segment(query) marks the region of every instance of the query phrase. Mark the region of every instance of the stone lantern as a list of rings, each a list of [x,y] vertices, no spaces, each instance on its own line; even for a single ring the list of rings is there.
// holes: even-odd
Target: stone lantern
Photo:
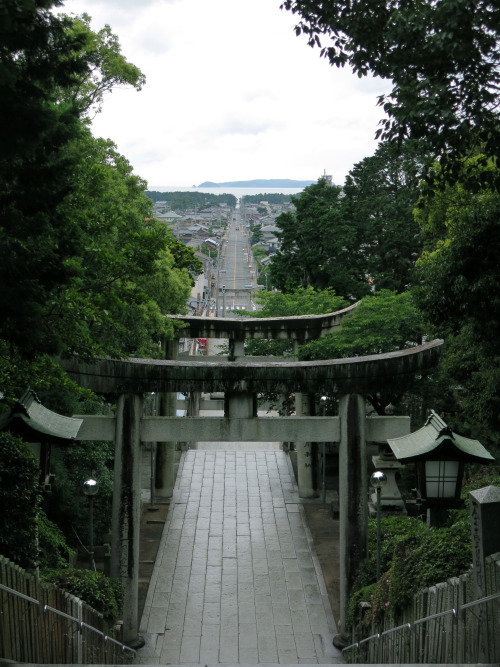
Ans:
[[[439,513],[446,510],[461,507],[460,494],[465,462],[489,463],[495,459],[477,440],[470,439],[452,432],[450,428],[436,412],[431,411],[425,425],[417,431],[406,436],[386,440],[396,459],[403,464],[415,462],[416,468],[418,495],[427,511],[428,525],[435,525]]]

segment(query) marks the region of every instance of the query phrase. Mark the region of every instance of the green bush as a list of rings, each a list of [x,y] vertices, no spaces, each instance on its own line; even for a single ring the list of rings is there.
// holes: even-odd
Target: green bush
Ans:
[[[37,534],[37,514],[40,502],[39,487],[39,464],[30,447],[24,441],[8,432],[0,432],[0,506],[4,509],[0,514],[0,553],[22,567],[30,569],[37,565],[38,557]]]
[[[68,568],[75,553],[69,546],[66,541],[64,535],[57,525],[48,519],[44,511],[40,509],[37,518],[39,546],[40,551],[39,556],[39,565],[41,570],[48,569],[61,569]]]
[[[359,621],[359,602],[364,601],[371,603],[370,612],[364,614],[363,620],[367,624],[378,620],[386,613],[396,614],[412,601],[414,595],[420,590],[464,573],[469,570],[472,558],[471,551],[470,522],[467,510],[452,512],[452,526],[444,528],[430,528],[420,519],[403,516],[385,518],[381,519],[381,571],[385,573],[376,582],[376,520],[370,520],[368,529],[369,557],[361,567],[353,586],[353,593],[349,601],[348,624]]]
[[[373,583],[363,587],[352,594],[348,602],[346,621],[346,629],[348,632],[353,628],[360,624],[367,626],[371,625],[371,608],[365,612],[361,612],[360,607],[361,603],[366,602],[372,605],[374,591],[377,584]]]
[[[78,570],[72,568],[47,572],[42,576],[45,580],[51,582],[87,603],[102,614],[107,623],[111,625],[117,621],[121,614],[123,602],[123,586],[119,580],[111,579],[102,573],[91,570]]]
[[[422,535],[427,529],[425,524],[419,518],[404,516],[393,516],[381,518],[381,572],[389,570],[391,566],[395,547],[400,540],[413,535]],[[377,560],[377,542],[376,519],[368,521],[368,549],[369,557],[361,566],[353,585],[353,592],[372,584],[376,583]]]
[[[411,602],[415,593],[424,588],[445,581],[451,577],[466,573],[470,568],[472,560],[472,554],[470,532],[470,525],[466,520],[455,522],[450,528],[427,528],[424,535],[407,537],[398,542],[395,548],[392,564],[392,570],[389,600],[391,610],[395,613]]]

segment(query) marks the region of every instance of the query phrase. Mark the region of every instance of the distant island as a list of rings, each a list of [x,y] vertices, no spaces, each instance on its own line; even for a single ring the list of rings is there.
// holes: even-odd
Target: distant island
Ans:
[[[198,188],[205,187],[234,187],[251,188],[255,187],[259,188],[263,187],[274,188],[305,188],[316,182],[316,180],[306,180],[306,181],[286,179],[253,179],[255,180],[237,181],[216,183],[208,181],[204,182],[197,186]]]

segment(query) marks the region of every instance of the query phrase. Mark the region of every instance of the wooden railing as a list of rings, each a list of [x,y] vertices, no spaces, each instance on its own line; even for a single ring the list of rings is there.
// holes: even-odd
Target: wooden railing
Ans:
[[[412,606],[408,608],[395,619],[387,614],[382,624],[373,623],[370,629],[359,625],[353,630],[353,644],[342,650],[349,663],[399,664],[404,663],[500,663],[500,553],[486,559],[486,596],[476,600],[472,572],[425,589],[416,595]]]
[[[81,600],[54,586],[41,581],[0,555],[0,658],[25,663],[92,664],[120,664],[132,662],[136,652],[107,634],[102,615]]]

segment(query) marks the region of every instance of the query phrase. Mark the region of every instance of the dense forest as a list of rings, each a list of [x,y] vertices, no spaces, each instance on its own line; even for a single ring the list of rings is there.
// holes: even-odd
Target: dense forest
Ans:
[[[162,201],[167,202],[171,210],[180,211],[193,208],[200,209],[210,206],[224,204],[234,208],[237,202],[237,198],[233,195],[229,194],[215,194],[199,192],[181,192],[183,191],[169,192],[147,191],[145,193],[153,202]]]
[[[115,358],[133,356],[162,357],[162,348],[175,332],[165,314],[184,313],[195,277],[203,268],[192,250],[175,239],[164,225],[153,220],[151,199],[145,195],[146,185],[111,140],[93,136],[90,122],[114,87],[129,85],[139,91],[146,81],[143,73],[123,56],[117,36],[107,26],[94,33],[88,16],[67,16],[51,11],[58,4],[49,0],[21,0],[0,4],[0,118],[0,418],[7,415],[29,386],[46,407],[64,415],[112,412],[114,397],[100,398],[69,380],[57,362],[60,357],[76,354],[87,361],[101,355]],[[25,567],[68,567],[71,550],[88,531],[88,510],[82,495],[82,481],[92,473],[102,482],[96,505],[100,533],[109,529],[112,488],[113,447],[97,443],[54,449],[52,463],[58,475],[50,496],[42,493],[39,464],[28,445],[7,431],[0,432],[0,476],[5,482],[0,490],[0,504],[11,511],[2,513],[0,525],[0,553]]]
[[[304,358],[326,358],[380,352],[438,337],[445,339],[442,362],[425,391],[437,410],[445,413],[455,431],[476,437],[496,449],[500,444],[500,356],[498,350],[500,311],[498,257],[500,253],[500,184],[499,151],[500,55],[498,36],[500,10],[487,3],[419,2],[404,6],[379,0],[353,5],[346,0],[323,3],[318,0],[285,0],[282,5],[297,17],[296,31],[335,66],[348,65],[360,78],[370,73],[392,80],[393,90],[378,99],[383,117],[377,135],[381,140],[375,154],[354,165],[341,188],[323,179],[292,198],[296,211],[280,215],[276,222],[281,245],[266,269],[270,285],[292,295],[298,288],[332,289],[349,302],[361,299],[375,307],[358,309],[344,331],[316,342],[302,352]],[[397,342],[384,324],[388,322],[410,323]],[[399,319],[390,317],[388,294],[404,309]],[[376,327],[376,307],[387,314]]]
[[[244,204],[252,204],[259,203],[265,201],[271,204],[281,204],[290,202],[291,198],[291,195],[279,193],[264,193],[260,194],[250,195],[245,195],[242,199]]]

